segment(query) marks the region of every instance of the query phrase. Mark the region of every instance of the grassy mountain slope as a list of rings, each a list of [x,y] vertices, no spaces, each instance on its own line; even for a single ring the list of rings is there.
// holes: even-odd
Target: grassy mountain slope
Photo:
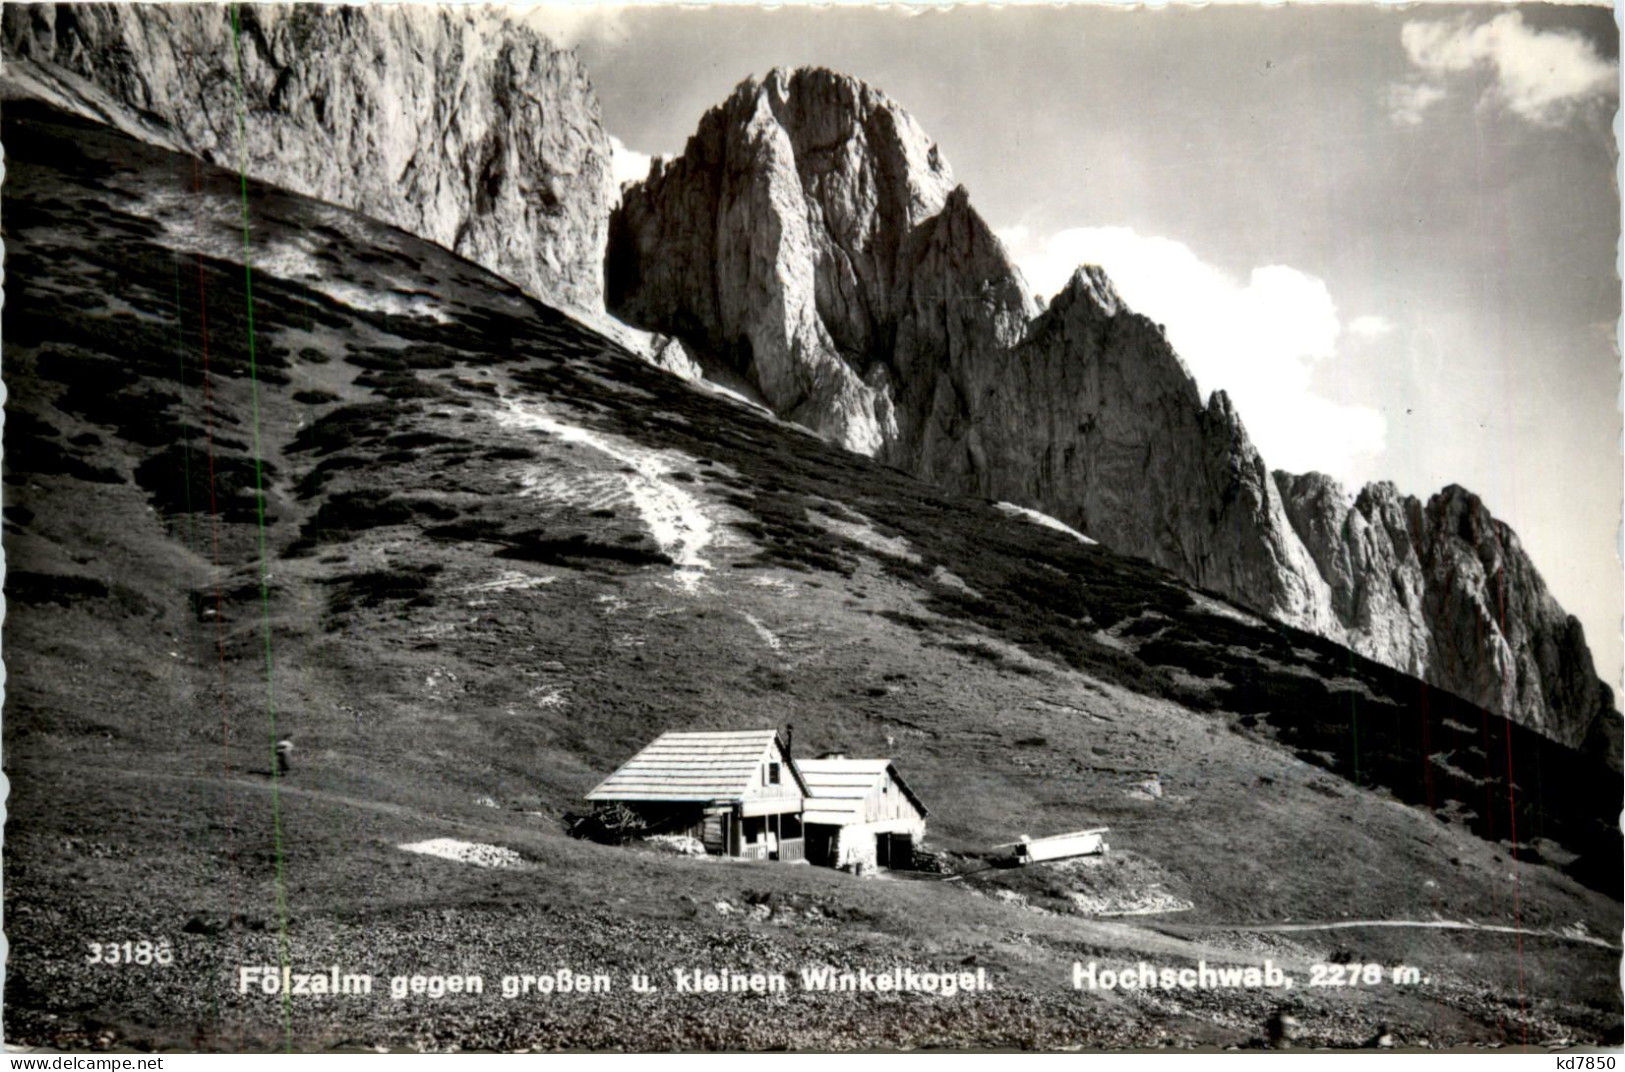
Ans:
[[[1386,1021],[1404,1045],[1618,1039],[1617,951],[1574,939],[1618,931],[1617,773],[1315,637],[1256,621],[1142,563],[925,485],[664,374],[447,252],[341,210],[259,186],[30,104],[6,103],[5,528],[7,1039],[58,1045],[601,1047],[1248,1045],[1283,1000],[1323,1045],[1358,1045]],[[571,841],[562,820],[594,782],[662,729],[753,727],[794,723],[796,751],[892,755],[932,811],[930,840],[970,873],[961,879],[855,879],[819,869],[682,859]],[[236,966],[290,961],[378,973],[788,968],[807,963],[987,967],[998,989],[962,997],[624,995],[538,999],[278,1000],[235,992]],[[1426,987],[1187,995],[1073,994],[1069,970],[1077,958],[1307,965],[1334,957],[1421,965]],[[976,869],[990,844],[1096,824],[1113,827],[1110,859],[1016,872]],[[177,950],[173,965],[114,969],[84,964],[85,942],[162,937]],[[1375,919],[1470,920],[1533,933],[1359,928],[1277,933],[1245,927]],[[441,836],[508,848],[523,866],[491,871],[398,848]],[[271,744],[293,735],[296,769],[273,780]]]

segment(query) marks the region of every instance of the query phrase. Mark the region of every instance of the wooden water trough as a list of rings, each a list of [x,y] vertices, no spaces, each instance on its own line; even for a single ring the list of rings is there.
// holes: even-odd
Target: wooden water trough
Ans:
[[[995,850],[1006,850],[1009,858],[1019,865],[1024,865],[1079,856],[1104,854],[1110,849],[1104,837],[1109,831],[1109,827],[1100,827],[1034,839],[1024,836],[1016,842],[995,846]]]

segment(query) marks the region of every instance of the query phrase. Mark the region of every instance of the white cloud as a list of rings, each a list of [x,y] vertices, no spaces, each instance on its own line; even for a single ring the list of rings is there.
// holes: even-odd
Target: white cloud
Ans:
[[[1387,318],[1377,315],[1363,315],[1353,319],[1347,324],[1346,329],[1349,334],[1364,339],[1375,339],[1392,333],[1395,329],[1395,325]]]
[[[1448,92],[1441,86],[1424,82],[1395,84],[1389,87],[1389,101],[1390,115],[1394,122],[1403,125],[1419,125],[1423,120],[1427,110],[1448,97]]]
[[[611,135],[609,140],[612,148],[612,175],[618,191],[627,181],[641,181],[647,177],[652,158],[649,154],[645,154],[628,148],[618,137]]]
[[[1230,394],[1258,448],[1272,466],[1298,471],[1318,470],[1346,479],[1386,445],[1386,421],[1378,411],[1321,396],[1313,387],[1315,368],[1335,359],[1343,328],[1335,305],[1322,279],[1283,265],[1255,266],[1244,281],[1203,260],[1182,243],[1120,227],[1076,228],[1041,237],[1020,226],[998,232],[1029,282],[1042,294],[1056,294],[1080,264],[1102,265],[1128,306],[1165,326],[1169,339],[1205,393],[1221,388]],[[1374,316],[1357,318],[1362,335],[1392,327],[1386,320]]]
[[[1576,107],[1588,101],[1603,100],[1617,94],[1618,78],[1615,62],[1602,57],[1588,37],[1570,30],[1537,30],[1526,26],[1520,12],[1509,12],[1474,26],[1468,19],[1406,22],[1401,31],[1401,43],[1411,64],[1420,71],[1423,81],[1390,88],[1390,114],[1397,123],[1419,123],[1422,113],[1448,95],[1451,79],[1485,69],[1495,77],[1481,98],[1485,103],[1498,104],[1531,123],[1554,126],[1570,116]]]

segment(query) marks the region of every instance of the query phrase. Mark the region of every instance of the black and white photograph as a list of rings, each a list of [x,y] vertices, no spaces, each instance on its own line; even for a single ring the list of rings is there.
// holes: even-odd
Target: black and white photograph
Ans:
[[[8,1054],[129,1054],[128,1070],[187,1053],[937,1052],[1601,1054],[1611,1067],[1622,1041],[1622,676],[1619,35],[1613,8],[1583,4],[1001,5],[6,3],[0,16],[3,453],[3,1045]]]

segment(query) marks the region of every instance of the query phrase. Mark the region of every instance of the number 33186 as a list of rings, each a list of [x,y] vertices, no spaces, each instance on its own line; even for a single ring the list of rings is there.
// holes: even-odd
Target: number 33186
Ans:
[[[105,943],[89,942],[86,959],[87,963],[112,966],[133,965],[167,965],[173,962],[174,956],[169,940],[162,937],[156,941],[146,940]]]

